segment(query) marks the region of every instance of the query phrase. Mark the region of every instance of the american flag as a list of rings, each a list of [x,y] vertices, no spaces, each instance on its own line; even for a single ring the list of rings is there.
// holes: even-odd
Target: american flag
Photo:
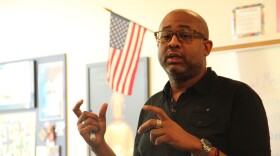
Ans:
[[[116,14],[111,13],[110,36],[110,44],[108,60],[107,67],[107,80],[109,85],[111,89],[117,92],[121,93],[125,95],[131,95],[132,93],[134,81],[138,65],[139,58],[141,50],[143,40],[146,29],[137,24],[126,19]]]

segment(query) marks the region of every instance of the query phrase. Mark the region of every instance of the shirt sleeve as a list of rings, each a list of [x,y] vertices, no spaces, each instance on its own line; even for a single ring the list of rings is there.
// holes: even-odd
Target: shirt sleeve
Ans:
[[[228,131],[229,131],[228,135],[229,145],[229,155],[234,156],[252,156],[256,155],[269,156],[271,155],[270,147],[270,143],[268,123],[266,114],[265,109],[262,102],[260,98],[255,91],[248,86],[244,84],[244,85],[240,86],[235,95],[232,109],[230,123]]]

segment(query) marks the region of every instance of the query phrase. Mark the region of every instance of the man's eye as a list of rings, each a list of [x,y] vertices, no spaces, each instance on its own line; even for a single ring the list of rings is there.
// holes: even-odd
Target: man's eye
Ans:
[[[169,39],[170,39],[172,35],[170,34],[162,34],[161,38],[164,39],[168,40]]]
[[[192,37],[190,34],[182,33],[178,35],[180,36],[180,37],[185,40],[193,38]]]

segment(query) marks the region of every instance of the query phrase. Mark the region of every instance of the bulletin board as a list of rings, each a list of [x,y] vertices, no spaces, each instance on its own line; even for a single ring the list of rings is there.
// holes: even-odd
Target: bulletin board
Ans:
[[[36,88],[37,96],[36,100],[37,104],[36,131],[36,156],[42,155],[46,156],[50,155],[55,156],[67,156],[66,141],[66,54],[60,54],[56,55],[38,58],[36,60],[36,72],[37,70],[36,79]]]
[[[280,54],[280,42],[277,44],[272,44],[264,46],[260,46],[248,48],[223,51],[215,52],[210,53],[207,59],[207,64],[219,75],[242,81],[249,85],[258,93],[262,100],[266,111],[269,126],[272,155],[280,155],[280,114],[280,60],[279,62]]]
[[[0,156],[14,155],[19,156],[25,155],[32,156],[67,156],[66,141],[66,54],[60,54],[58,55],[49,56],[38,58],[1,63],[0,66],[0,81],[1,79],[0,99]]]

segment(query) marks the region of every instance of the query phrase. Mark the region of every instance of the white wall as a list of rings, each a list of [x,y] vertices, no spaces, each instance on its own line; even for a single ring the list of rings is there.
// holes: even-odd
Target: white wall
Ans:
[[[216,0],[207,1],[203,0],[140,0],[95,0],[100,5],[106,8],[108,8],[140,24],[141,24],[154,31],[158,30],[158,25],[165,14],[171,10],[178,8],[186,8],[191,9],[197,12],[203,16],[208,23],[210,31],[210,37],[214,42],[214,46],[223,46],[243,43],[246,42],[253,42],[265,40],[270,40],[276,38],[280,38],[280,34],[276,32],[276,0],[236,0],[232,1]],[[265,30],[265,35],[248,38],[244,38],[237,40],[233,39],[232,34],[232,14],[233,16],[232,10],[238,7],[254,4],[258,4],[259,3],[264,4]]]
[[[88,152],[87,146],[78,133],[76,125],[76,118],[72,112],[72,108],[78,100],[82,98],[87,101],[86,64],[108,60],[107,57],[109,42],[109,19],[110,13],[94,1],[84,0],[27,0],[23,1],[17,0],[0,0],[0,62],[4,62],[51,55],[65,53],[67,54],[67,94],[67,150],[68,156],[85,156]],[[250,4],[250,2],[257,2],[252,0],[244,2],[240,0],[233,4],[232,2],[225,4],[224,0],[215,0],[214,3],[205,5],[205,1],[190,1],[186,7],[193,9],[202,14],[209,23],[211,35],[216,43],[215,45],[224,45],[239,42],[249,42],[253,39],[243,39],[239,41],[233,41],[231,37],[231,30],[230,26],[231,18],[231,10],[236,6]],[[161,90],[167,79],[165,74],[157,62],[156,46],[152,32],[147,32],[144,42],[141,56],[148,56],[150,59],[150,84],[149,89],[151,94]],[[276,34],[275,17],[275,0],[266,1],[262,0],[266,8],[266,18],[269,19],[266,24],[269,29],[266,29],[266,35],[261,37],[255,37],[254,40],[263,40],[280,37]],[[122,15],[127,15],[129,19],[133,19],[149,29],[156,30],[161,16],[153,20],[144,14],[145,10],[134,10],[134,13],[127,10],[115,9]],[[171,8],[159,7],[159,1],[152,1],[149,5],[149,10],[158,8],[160,11],[164,8],[167,13]],[[143,17],[139,16],[141,11],[143,12]],[[146,17],[149,24],[144,21]],[[217,4],[222,6],[217,8]],[[165,6],[169,6],[167,2]]]
[[[109,44],[109,21],[110,13],[102,8],[96,6],[94,2],[84,0],[70,1],[39,1],[33,0],[23,1],[13,1],[8,0],[4,1],[0,1],[0,55],[1,53],[0,62],[5,62],[17,60],[47,56],[64,53],[67,54],[67,111],[67,156],[88,155],[88,149],[85,143],[80,136],[77,129],[76,124],[77,119],[72,112],[72,108],[78,100],[82,98],[87,101],[86,65],[90,63],[107,61],[108,48]],[[152,32],[148,32],[144,41],[143,52],[140,56],[147,56],[151,57],[151,66],[155,71],[161,67],[157,64],[156,51],[156,46],[148,43],[155,43]],[[163,74],[157,75],[152,71],[151,76],[157,79],[157,83],[161,88],[150,87],[153,93],[157,90],[161,89],[162,84],[161,81],[165,83],[162,78]],[[151,83],[155,83],[152,79]],[[86,105],[85,103],[84,110]]]

